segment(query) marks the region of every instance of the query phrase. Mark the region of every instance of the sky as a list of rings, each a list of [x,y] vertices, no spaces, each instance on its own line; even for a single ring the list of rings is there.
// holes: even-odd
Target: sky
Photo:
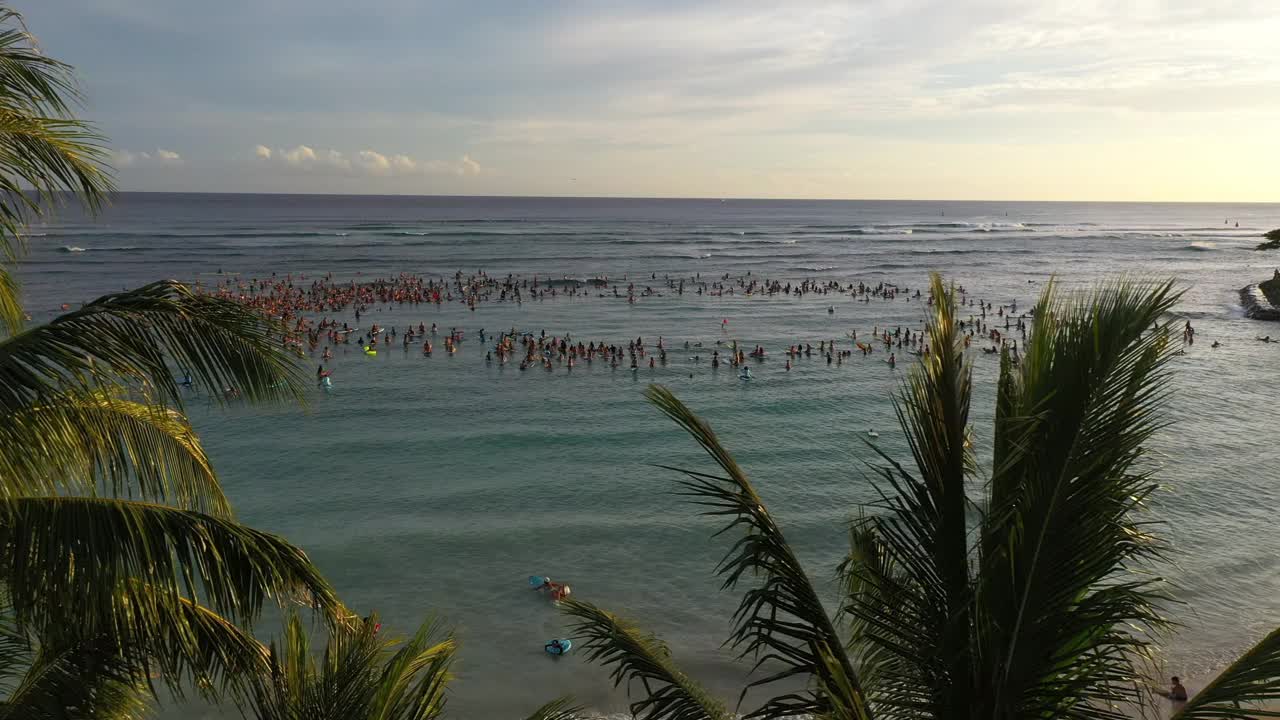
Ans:
[[[496,195],[1202,201],[1280,201],[1280,3],[1275,0],[785,0],[650,0],[639,2],[544,0],[13,0],[46,53],[75,65],[86,98],[82,113],[109,137],[119,186],[126,190]]]

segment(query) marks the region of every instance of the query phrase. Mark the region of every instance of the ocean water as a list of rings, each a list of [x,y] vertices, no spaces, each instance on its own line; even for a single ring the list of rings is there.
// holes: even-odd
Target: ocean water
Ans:
[[[888,327],[921,328],[926,305],[910,300],[859,302],[842,295],[712,297],[661,292],[635,302],[593,295],[507,303],[377,308],[356,325],[465,327],[468,339],[455,356],[385,349],[374,359],[349,349],[329,361],[335,387],[310,397],[307,408],[218,407],[193,396],[188,409],[242,519],[305,547],[354,609],[380,612],[389,630],[409,630],[431,612],[446,618],[464,643],[450,707],[458,718],[515,718],[564,692],[604,714],[625,709],[625,693],[611,690],[604,672],[575,656],[553,661],[541,651],[545,640],[566,635],[562,618],[525,584],[530,573],[570,582],[578,596],[625,614],[664,637],[689,674],[734,700],[747,670],[721,648],[735,601],[710,574],[727,543],[708,538],[718,526],[672,495],[675,478],[654,463],[709,467],[691,441],[642,400],[646,383],[664,382],[711,422],[757,485],[818,583],[828,588],[845,546],[844,524],[874,495],[866,474],[868,428],[889,453],[907,457],[888,402],[909,364],[890,370],[878,354],[833,367],[815,357],[783,371],[784,347]],[[1280,379],[1280,348],[1253,339],[1280,329],[1243,318],[1236,290],[1271,275],[1276,258],[1252,251],[1260,233],[1280,224],[1280,205],[1245,205],[458,198],[123,194],[101,218],[87,219],[70,210],[60,220],[32,228],[31,254],[18,270],[33,319],[48,320],[60,306],[164,277],[213,284],[227,276],[370,279],[406,273],[441,279],[458,271],[545,278],[610,276],[664,288],[663,276],[838,280],[923,288],[932,269],[965,286],[971,298],[1028,308],[1050,275],[1070,289],[1121,273],[1175,278],[1187,292],[1177,311],[1197,328],[1197,343],[1175,362],[1174,425],[1155,442],[1164,489],[1153,508],[1174,548],[1161,569],[1184,602],[1168,610],[1184,628],[1167,642],[1168,671],[1203,678],[1274,626],[1280,616],[1279,455],[1273,415]],[[672,349],[667,366],[633,372],[598,362],[567,373],[486,365],[476,333],[511,328],[613,343],[664,337]],[[691,360],[682,343],[705,342],[704,357],[718,338],[763,345],[772,353],[749,383]],[[997,360],[975,351],[977,438],[987,452]]]

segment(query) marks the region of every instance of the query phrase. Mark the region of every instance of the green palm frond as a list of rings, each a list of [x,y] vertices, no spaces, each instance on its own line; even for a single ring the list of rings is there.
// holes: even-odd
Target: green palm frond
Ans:
[[[635,682],[644,687],[644,696],[631,702],[630,712],[638,720],[728,720],[731,716],[724,706],[713,698],[676,666],[666,645],[631,622],[583,601],[569,599],[561,602],[561,611],[576,619],[572,632],[582,640],[588,659],[608,667],[615,686],[627,685],[629,695]]]
[[[62,202],[61,191],[71,191],[94,211],[112,188],[110,177],[104,169],[107,161],[105,139],[86,122],[70,117],[53,117],[36,114],[32,108],[11,105],[0,95],[0,184],[9,192],[25,190],[22,199],[10,206],[14,225],[10,229],[17,238],[26,220],[44,213],[48,207]],[[4,228],[4,214],[0,211],[0,228]],[[18,240],[16,249],[21,250],[22,241]]]
[[[70,492],[82,495],[135,496],[230,519],[232,512],[201,444],[186,418],[180,413],[154,403],[130,400],[121,389],[67,394],[20,411],[0,422],[0,477],[5,478],[0,493],[24,496]]]
[[[127,632],[119,623],[148,623],[160,612],[161,599],[184,598],[202,603],[235,622],[252,621],[268,599],[305,602],[332,617],[343,611],[330,586],[301,550],[276,536],[208,515],[149,503],[112,499],[65,497],[36,497],[0,500],[0,576],[19,621],[42,632],[68,623],[87,636]],[[118,610],[123,604],[131,610],[125,617]]]
[[[966,479],[977,470],[968,434],[972,379],[956,314],[955,289],[946,287],[936,272],[932,277],[933,316],[926,329],[931,352],[913,367],[894,408],[916,464],[914,473],[873,446],[887,465],[879,470],[883,483],[885,514],[864,520],[874,531],[875,550],[903,572],[887,577],[879,567],[860,568],[855,561],[846,564],[846,571],[874,591],[853,596],[845,610],[868,628],[864,642],[879,646],[881,651],[895,656],[893,666],[921,684],[912,687],[899,682],[881,688],[879,704],[913,713],[927,708],[931,715],[966,719],[972,706],[976,662],[971,619],[972,587]],[[928,699],[920,697],[922,688],[927,688]],[[890,597],[895,607],[884,607]]]
[[[21,331],[25,321],[25,312],[20,300],[20,284],[7,267],[0,260],[0,334],[9,335]]]
[[[180,407],[183,393],[173,373],[185,368],[195,381],[220,400],[223,388],[232,387],[249,400],[302,399],[303,380],[295,358],[285,351],[280,341],[281,327],[232,300],[198,294],[179,282],[161,281],[130,291],[107,295],[39,327],[31,328],[0,343],[0,413],[14,413],[40,403],[43,397],[67,386],[94,389],[100,384],[115,385],[122,380],[154,389],[162,401]]]
[[[1218,675],[1173,715],[1172,720],[1248,720],[1261,717],[1280,717],[1280,710],[1275,709],[1275,704],[1280,701],[1280,628],[1269,634]],[[1271,703],[1271,708],[1265,708],[1264,703]]]
[[[266,668],[267,649],[244,630],[203,607],[181,598],[176,599],[144,586],[132,584],[132,594],[119,593],[117,630],[109,635],[85,635],[74,622],[46,629],[36,640],[19,630],[8,610],[0,613],[0,649],[5,659],[0,686],[0,720],[35,718],[117,718],[121,720],[146,717],[153,678],[162,680],[175,698],[182,698],[193,684],[206,699],[242,698],[244,678],[260,675]],[[139,608],[128,603],[129,598],[140,594],[150,598],[144,622],[138,619]]]
[[[29,646],[25,658],[25,672],[16,685],[0,702],[0,720],[141,720],[149,715],[149,704],[144,685],[109,644],[92,641],[82,641],[64,646]]]
[[[441,625],[431,620],[424,622],[415,635],[403,643],[378,633],[376,617],[330,626],[328,641],[320,659],[314,654],[307,630],[296,614],[290,613],[282,640],[271,643],[267,671],[254,677],[251,706],[256,720],[431,720],[441,715],[457,645],[452,635],[442,635]]]
[[[14,260],[19,253],[25,223],[61,201],[60,192],[72,192],[92,211],[100,207],[112,189],[112,180],[105,168],[106,152],[103,139],[90,124],[73,118],[72,106],[80,102],[79,90],[71,67],[40,52],[34,37],[27,31],[20,14],[9,8],[0,7],[0,129],[0,186],[4,199],[0,201],[0,246],[6,259]]]
[[[576,720],[584,708],[573,704],[573,699],[567,695],[555,699],[543,705],[527,716],[527,720]]]
[[[1170,353],[1165,328],[1152,329],[1180,296],[1170,284],[1117,283],[1102,287],[1091,295],[1060,299],[1050,286],[1035,309],[1036,327],[1018,369],[1003,363],[1006,374],[1000,385],[990,507],[982,532],[982,586],[979,592],[979,643],[988,656],[990,716],[1123,717],[1114,705],[1134,700],[1134,656],[1145,652],[1146,639],[1128,628],[1150,628],[1163,623],[1155,607],[1163,598],[1154,581],[1127,579],[1160,549],[1136,514],[1156,485],[1142,463],[1146,441],[1163,425]]]
[[[398,648],[393,656],[383,664],[374,704],[377,720],[427,720],[438,717],[443,713],[446,702],[445,690],[452,677],[452,667],[458,645],[451,634],[445,633],[441,624],[432,618],[422,623],[415,635]]]
[[[79,102],[80,95],[71,66],[39,52],[37,40],[28,32],[21,13],[7,7],[0,7],[0,26],[5,26],[0,32],[0,102],[10,105],[27,107],[42,114],[63,115],[70,114],[70,105]]]
[[[266,667],[267,649],[247,631],[209,609],[185,598],[173,596],[137,582],[128,582],[117,595],[116,621],[110,634],[101,636],[101,646],[114,648],[120,667],[129,669],[137,680],[149,686],[154,679],[162,680],[172,696],[182,699],[191,685],[206,699],[242,698],[246,695],[245,679],[262,673]],[[81,635],[76,627],[44,628],[41,638],[69,638],[64,642],[76,642]]]
[[[719,534],[738,528],[744,535],[732,546],[718,568],[726,589],[734,588],[747,575],[761,578],[758,585],[746,591],[735,615],[735,626],[728,643],[757,659],[756,667],[772,662],[782,669],[751,683],[750,688],[797,676],[811,678],[808,689],[774,698],[750,717],[773,718],[807,713],[822,714],[848,707],[851,718],[869,718],[868,704],[840,639],[808,576],[744,472],[720,443],[712,429],[663,386],[651,385],[645,393],[651,402],[695,438],[727,475],[719,476],[684,469],[667,467],[686,476],[682,493],[695,504],[709,508],[705,514],[732,518]]]
[[[877,524],[867,517],[861,517],[850,526],[850,552],[838,570],[844,601],[840,616],[846,621],[850,658],[877,720],[919,717],[935,704],[931,688],[923,674],[923,668],[934,668],[932,663],[922,662],[918,659],[924,639],[914,630],[926,626],[923,593],[911,575],[898,565],[894,554],[880,538]]]

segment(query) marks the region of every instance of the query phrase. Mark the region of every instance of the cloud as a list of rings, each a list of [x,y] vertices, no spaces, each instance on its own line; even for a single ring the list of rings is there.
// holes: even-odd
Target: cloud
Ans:
[[[257,161],[278,167],[296,169],[319,174],[355,175],[381,177],[401,177],[446,174],[461,176],[478,176],[482,170],[481,164],[468,155],[464,155],[457,161],[430,160],[421,162],[406,154],[399,153],[387,154],[371,149],[360,150],[350,157],[335,149],[317,149],[304,145],[298,145],[290,149],[275,149],[259,144],[254,147],[254,156]]]
[[[158,148],[152,152],[134,152],[123,149],[112,151],[112,164],[118,168],[141,167],[170,167],[180,165],[184,162],[178,152]]]

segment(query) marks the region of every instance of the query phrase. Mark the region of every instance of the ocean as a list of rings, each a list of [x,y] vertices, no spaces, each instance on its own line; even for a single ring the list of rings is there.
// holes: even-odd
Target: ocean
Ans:
[[[930,270],[964,286],[970,298],[1026,309],[1052,275],[1068,290],[1120,274],[1175,279],[1187,292],[1176,313],[1196,326],[1197,342],[1174,363],[1173,423],[1153,447],[1163,485],[1152,510],[1173,546],[1163,573],[1182,602],[1168,609],[1183,629],[1167,641],[1168,672],[1203,678],[1275,626],[1280,615],[1279,447],[1272,413],[1280,384],[1280,347],[1253,340],[1280,328],[1243,318],[1237,290],[1271,276],[1277,257],[1252,251],[1262,232],[1280,225],[1280,205],[696,200],[149,194],[124,193],[96,220],[68,209],[59,220],[31,228],[31,255],[18,267],[27,306],[35,322],[105,293],[167,277],[211,286],[226,277],[367,280],[409,273],[437,279],[484,270],[492,276],[625,279],[658,291],[635,301],[591,295],[500,303],[382,306],[352,325],[464,327],[468,336],[454,356],[388,349],[371,358],[350,347],[329,362],[334,388],[309,396],[307,407],[221,407],[194,396],[187,409],[242,520],[303,546],[355,610],[380,612],[388,632],[407,632],[432,612],[454,627],[463,645],[449,708],[455,718],[516,718],[565,692],[602,714],[625,710],[626,693],[611,690],[604,671],[572,655],[556,662],[541,650],[549,638],[566,636],[563,619],[526,584],[531,573],[569,582],[576,596],[625,614],[663,637],[688,673],[733,701],[747,670],[721,648],[737,596],[721,592],[711,570],[728,544],[709,537],[719,526],[673,495],[675,477],[654,464],[710,467],[691,440],[644,402],[641,392],[650,381],[667,384],[711,423],[755,483],[818,584],[828,591],[846,544],[845,524],[875,495],[868,478],[867,430],[890,455],[909,457],[889,404],[910,363],[890,369],[877,354],[830,367],[816,356],[818,342],[887,327],[921,328],[926,306],[919,300],[858,302],[845,295],[766,296],[673,294],[663,277],[862,281],[925,289]],[[663,338],[671,350],[667,365],[632,372],[602,363],[554,372],[488,364],[476,334],[512,329],[612,343]],[[771,354],[748,383],[703,361],[719,338],[765,347]],[[975,423],[980,456],[989,457],[996,358],[975,352]],[[784,371],[785,346],[812,342],[816,355]]]

